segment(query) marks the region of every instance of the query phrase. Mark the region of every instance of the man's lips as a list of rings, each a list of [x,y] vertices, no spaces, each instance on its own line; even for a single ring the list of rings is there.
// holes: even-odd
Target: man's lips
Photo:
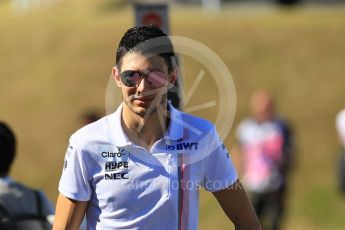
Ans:
[[[155,98],[151,97],[139,97],[132,99],[135,100],[143,102],[148,102],[153,100]]]

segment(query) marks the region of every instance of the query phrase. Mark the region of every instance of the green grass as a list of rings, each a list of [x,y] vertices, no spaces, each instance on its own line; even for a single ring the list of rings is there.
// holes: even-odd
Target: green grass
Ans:
[[[258,10],[226,7],[218,14],[208,14],[197,8],[173,7],[170,14],[172,34],[191,38],[203,43],[219,55],[231,71],[236,85],[237,97],[237,107],[235,125],[248,113],[247,102],[252,92],[259,87],[271,91],[277,101],[277,108],[283,116],[289,119],[293,125],[297,147],[296,162],[291,178],[288,209],[284,224],[285,229],[341,229],[345,226],[344,211],[344,198],[339,195],[336,187],[335,170],[338,142],[334,126],[334,117],[337,111],[345,106],[344,74],[345,50],[345,8],[331,9],[313,8],[290,10],[266,9]],[[55,4],[23,14],[13,14],[7,1],[0,4],[0,32],[1,36],[0,51],[0,119],[8,121],[17,133],[19,144],[18,155],[12,171],[12,176],[32,186],[42,188],[54,202],[65,151],[70,134],[81,126],[79,118],[83,111],[94,107],[103,110],[105,102],[105,90],[114,60],[114,51],[123,32],[134,23],[132,10],[119,3],[118,8],[107,5],[109,0],[87,2],[77,1],[59,1]],[[231,226],[211,195],[201,192],[200,229],[225,229]],[[190,103],[196,105],[210,98],[220,98],[215,85],[207,72],[207,80],[203,81]],[[184,63],[185,71],[185,90],[189,89],[200,68],[200,64],[187,59]],[[212,119],[219,108],[215,107],[195,114]],[[229,148],[235,144],[233,128],[225,141]]]

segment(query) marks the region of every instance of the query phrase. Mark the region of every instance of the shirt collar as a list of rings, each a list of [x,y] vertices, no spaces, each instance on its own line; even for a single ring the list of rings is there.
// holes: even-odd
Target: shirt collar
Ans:
[[[170,122],[169,127],[167,131],[164,136],[164,137],[169,139],[172,140],[178,140],[182,138],[183,138],[183,131],[184,129],[183,124],[182,115],[181,111],[178,110],[173,107],[170,102],[168,102],[168,106],[169,108],[168,112],[170,117]]]
[[[132,145],[132,144],[124,132],[122,127],[121,120],[123,104],[121,104],[114,113],[109,116],[109,126],[108,133],[111,139],[110,141],[116,146],[128,146]],[[171,140],[178,140],[183,138],[183,130],[184,130],[183,126],[182,113],[178,110],[173,107],[169,101],[168,104],[169,109],[168,111],[170,122],[167,132],[164,134],[164,138]]]
[[[120,105],[114,113],[110,115],[109,119],[108,130],[109,133],[108,133],[111,139],[110,141],[116,146],[127,146],[132,145],[128,138],[124,132],[122,127],[121,120],[123,104],[121,103]]]

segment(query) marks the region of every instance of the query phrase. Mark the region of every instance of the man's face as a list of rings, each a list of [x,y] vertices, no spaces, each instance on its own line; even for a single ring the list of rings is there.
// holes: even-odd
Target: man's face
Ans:
[[[266,121],[272,119],[273,115],[274,115],[273,102],[271,97],[267,92],[263,91],[259,91],[252,96],[251,101],[251,109],[254,117],[257,121],[261,122]]]
[[[166,104],[167,92],[170,85],[173,85],[176,79],[175,71],[169,74],[168,72],[168,68],[163,58],[157,55],[149,57],[139,53],[127,53],[122,59],[120,69],[114,67],[112,72],[117,85],[121,88],[123,99],[126,106],[128,106],[131,111],[143,117],[149,113],[155,112],[158,106]]]

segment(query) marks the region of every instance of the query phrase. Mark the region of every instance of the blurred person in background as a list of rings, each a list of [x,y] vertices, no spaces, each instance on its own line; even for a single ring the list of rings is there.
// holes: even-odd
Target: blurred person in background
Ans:
[[[336,127],[338,135],[340,140],[341,148],[339,156],[338,177],[339,184],[341,192],[344,194],[345,194],[345,109],[344,109],[339,112],[338,113],[336,117]]]
[[[90,110],[88,111],[83,113],[81,117],[81,119],[82,125],[86,125],[94,122],[98,120],[102,117],[101,113],[100,113],[95,110]]]
[[[284,206],[287,187],[288,176],[291,166],[293,149],[289,125],[284,121],[276,116],[274,108],[274,103],[272,98],[269,93],[263,90],[259,90],[253,94],[250,101],[250,105],[252,116],[241,121],[236,131],[240,154],[241,162],[241,174],[244,186],[248,192],[254,208],[263,225],[263,229],[280,229],[281,218],[284,211]]]
[[[18,222],[33,219],[38,219],[43,216],[48,222],[45,226],[50,229],[53,220],[54,212],[53,207],[44,194],[40,191],[28,187],[15,181],[9,177],[9,172],[16,154],[16,139],[14,134],[8,125],[0,121],[0,202],[1,210],[7,213],[12,217],[18,219]],[[21,223],[28,226],[30,222]],[[27,170],[24,166],[22,169],[27,173]],[[0,229],[7,229],[4,227],[0,227]],[[44,222],[38,224],[41,226]]]
[[[292,6],[296,5],[302,1],[300,0],[276,0],[276,2],[282,5],[287,6]]]
[[[77,229],[86,213],[87,229],[129,229],[172,230],[181,229],[196,230],[198,226],[198,194],[200,185],[213,194],[237,229],[260,229],[260,224],[238,178],[230,157],[213,124],[207,121],[182,112],[174,108],[167,100],[167,94],[169,87],[173,86],[177,77],[177,67],[170,62],[175,55],[173,46],[168,36],[153,25],[131,27],[121,39],[116,55],[116,66],[111,70],[116,84],[122,93],[123,101],[115,112],[79,130],[71,136],[65,157],[65,162],[59,186],[59,192],[53,229]],[[198,158],[193,162],[192,158]]]

